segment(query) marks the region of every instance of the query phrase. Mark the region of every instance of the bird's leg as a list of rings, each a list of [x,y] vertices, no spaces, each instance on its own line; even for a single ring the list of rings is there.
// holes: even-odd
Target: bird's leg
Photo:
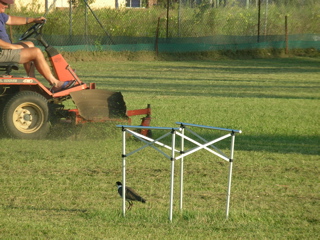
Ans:
[[[129,210],[127,211],[131,210],[132,206],[133,206],[133,202],[132,201],[128,201],[129,205],[127,210]]]

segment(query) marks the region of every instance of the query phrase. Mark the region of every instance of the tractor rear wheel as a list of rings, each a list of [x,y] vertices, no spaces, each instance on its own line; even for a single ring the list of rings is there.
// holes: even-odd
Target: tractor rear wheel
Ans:
[[[17,93],[6,102],[3,110],[1,118],[2,118],[3,129],[10,137],[22,139],[40,139],[45,137],[50,129],[48,100],[41,95],[35,92],[27,91],[23,91]]]

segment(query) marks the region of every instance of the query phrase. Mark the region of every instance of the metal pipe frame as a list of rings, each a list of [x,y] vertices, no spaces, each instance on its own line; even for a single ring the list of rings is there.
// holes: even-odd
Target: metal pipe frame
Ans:
[[[122,157],[123,161],[122,168],[123,180],[122,187],[123,205],[122,203],[123,216],[125,216],[125,197],[126,175],[126,157],[133,154],[146,147],[151,146],[166,157],[171,159],[170,195],[169,212],[169,221],[172,222],[173,216],[173,205],[174,183],[174,179],[175,161],[180,159],[181,163],[180,168],[180,210],[182,213],[183,203],[183,187],[184,157],[193,153],[199,150],[204,149],[229,162],[229,170],[227,194],[226,207],[226,220],[229,216],[230,204],[231,189],[232,171],[234,154],[235,138],[235,133],[243,133],[239,130],[222,128],[186,123],[176,122],[176,124],[180,124],[180,128],[160,127],[141,126],[121,125],[117,125],[117,127],[121,127],[123,132]],[[214,130],[227,131],[230,133],[210,141],[208,141],[186,127],[187,126],[196,127]],[[146,145],[127,154],[126,153],[126,132],[127,132],[146,144]],[[171,130],[170,132],[165,134],[157,139],[153,139],[128,129],[127,128],[143,129],[166,130]],[[229,137],[231,137],[230,158],[225,155],[216,147],[213,144]],[[172,138],[171,147],[158,141],[172,133]],[[185,135],[185,129],[206,143],[203,144]],[[185,140],[192,142],[197,146],[185,152]],[[158,148],[153,145],[156,144],[171,150],[171,157]],[[176,150],[176,135],[181,136],[181,146],[180,151]],[[180,156],[175,157],[176,152],[180,152]],[[208,147],[215,148],[213,150]]]

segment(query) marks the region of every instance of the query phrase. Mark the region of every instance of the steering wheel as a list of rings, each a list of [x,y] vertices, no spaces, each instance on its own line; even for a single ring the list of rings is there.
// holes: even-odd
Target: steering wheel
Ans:
[[[43,23],[36,23],[31,27],[24,33],[23,33],[19,39],[20,41],[23,40],[24,40],[35,34],[36,35],[40,34],[42,32],[40,31],[42,27],[43,27],[46,22],[46,21],[41,22]]]

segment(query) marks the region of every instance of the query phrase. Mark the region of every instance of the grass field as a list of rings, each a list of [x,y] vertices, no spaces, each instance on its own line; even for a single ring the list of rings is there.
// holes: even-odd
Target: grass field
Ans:
[[[175,127],[176,121],[226,128],[240,129],[244,132],[236,136],[230,212],[229,220],[225,220],[225,211],[228,169],[229,164],[203,150],[185,158],[184,210],[180,214],[178,200],[178,171],[175,188],[173,223],[168,222],[170,182],[170,161],[151,148],[145,149],[127,158],[127,185],[132,187],[148,200],[146,204],[136,203],[124,219],[121,212],[122,202],[114,182],[122,179],[121,131],[112,124],[89,124],[75,128],[56,128],[47,139],[40,141],[31,141],[0,138],[0,239],[304,239],[318,239],[320,232],[320,188],[319,184],[320,100],[320,58],[286,58],[281,59],[226,60],[216,61],[144,61],[76,62],[70,63],[85,82],[96,82],[99,88],[122,92],[129,109],[143,108],[150,103],[153,111],[152,126]],[[141,143],[129,138],[127,147],[129,151],[140,147]],[[200,131],[209,139],[220,132]],[[153,131],[153,137],[163,135],[162,131]],[[220,145],[222,149],[227,151],[229,143]],[[133,123],[139,124],[139,117]],[[176,161],[176,171],[180,163]]]

